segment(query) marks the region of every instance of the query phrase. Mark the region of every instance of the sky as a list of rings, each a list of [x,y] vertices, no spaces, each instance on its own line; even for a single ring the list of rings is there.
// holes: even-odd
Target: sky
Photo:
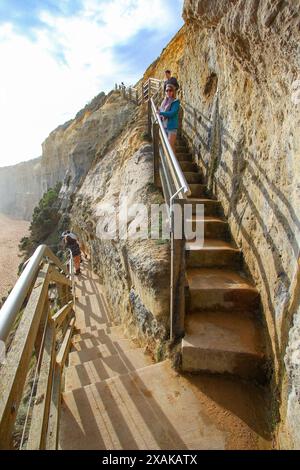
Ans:
[[[118,83],[122,81],[127,85],[135,83],[183,24],[181,16],[183,0],[0,0],[0,167],[10,165],[40,156],[42,152],[41,145],[51,131],[71,118],[95,96],[102,91],[109,92]]]

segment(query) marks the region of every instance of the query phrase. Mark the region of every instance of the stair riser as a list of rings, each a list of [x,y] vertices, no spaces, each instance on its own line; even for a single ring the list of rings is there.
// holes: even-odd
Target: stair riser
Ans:
[[[212,200],[208,203],[204,203],[204,216],[220,216],[221,214],[221,207],[219,202],[217,201]],[[196,213],[196,204],[198,203],[191,202],[187,199],[187,204],[192,204],[192,214],[195,215]],[[199,197],[201,198],[203,196],[191,196],[194,197]]]
[[[189,185],[191,192],[191,196],[197,198],[205,198],[206,196],[206,186],[202,184],[189,184]]]
[[[178,161],[187,161],[192,162],[192,155],[188,153],[183,153],[175,152],[175,155]]]
[[[182,161],[181,163],[180,161],[180,166],[183,172],[197,172],[198,170],[198,168],[196,164],[192,162],[186,162]]]
[[[240,289],[210,289],[202,290],[190,289],[190,296],[188,308],[190,312],[200,311],[201,310],[222,310],[220,311],[244,310],[249,311],[258,309],[259,305],[259,296],[256,292],[245,290],[241,291]]]
[[[218,239],[226,241],[230,240],[230,234],[229,230],[228,225],[227,223],[211,222],[204,222],[204,235],[206,239]],[[192,230],[195,231],[196,229],[196,221],[192,221]]]
[[[265,376],[263,368],[264,362],[263,357],[256,356],[249,354],[228,351],[228,352],[212,350],[200,350],[196,348],[186,347],[182,347],[182,370],[188,372],[207,372],[215,374],[222,374],[226,373],[246,379],[255,379],[262,383],[265,381]]]
[[[202,178],[200,174],[195,172],[184,172],[184,173],[187,183],[192,184],[201,184],[202,182]]]
[[[241,253],[227,250],[204,250],[193,250],[187,251],[187,266],[190,267],[214,268],[214,267],[239,269],[241,265]]]

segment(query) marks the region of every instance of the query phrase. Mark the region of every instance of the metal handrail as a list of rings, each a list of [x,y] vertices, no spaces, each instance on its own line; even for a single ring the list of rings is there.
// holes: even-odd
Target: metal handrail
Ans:
[[[26,266],[4,304],[0,311],[0,340],[5,342],[12,328],[27,295],[39,271],[41,262],[45,258],[49,258],[59,269],[63,270],[66,275],[67,273],[66,268],[52,252],[47,245],[40,245],[32,256],[27,262]]]
[[[191,195],[191,191],[185,177],[172,148],[170,144],[165,130],[162,123],[161,119],[159,119],[158,112],[155,105],[153,98],[150,99],[151,105],[152,117],[154,121],[158,123],[160,132],[160,136],[163,146],[167,151],[167,163],[171,172],[171,173],[175,174],[177,182],[174,178],[176,192],[182,192],[184,195],[189,196]]]

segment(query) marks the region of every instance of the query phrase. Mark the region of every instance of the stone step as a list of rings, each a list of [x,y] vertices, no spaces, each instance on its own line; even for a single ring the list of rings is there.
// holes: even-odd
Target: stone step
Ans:
[[[181,153],[189,153],[189,152],[186,146],[179,143],[180,144],[176,144],[175,147],[176,152]]]
[[[196,163],[189,161],[180,161],[180,166],[183,172],[198,172],[198,167]]]
[[[200,173],[196,172],[184,172],[184,175],[186,179],[187,183],[192,184],[197,184],[202,182],[202,177]]]
[[[117,376],[107,380],[71,391],[63,393],[60,422],[59,448],[63,450],[133,450],[138,449],[147,450],[198,449],[257,449],[261,434],[268,438],[262,411],[267,405],[260,389],[251,384],[245,384],[232,378],[212,376],[182,376],[172,369],[169,363],[165,361],[125,375]]]
[[[188,161],[192,162],[193,161],[192,156],[190,153],[186,152],[175,152],[175,155],[178,161]]]
[[[187,218],[187,221],[192,224],[192,230],[196,230],[196,223],[204,223],[204,235],[205,239],[219,239],[228,240],[230,239],[230,235],[228,222],[224,219],[220,217],[216,217],[210,216],[205,217],[197,216],[194,214],[191,218]]]
[[[182,367],[184,371],[193,372],[227,373],[247,379],[255,379],[263,382],[265,378],[264,370],[265,357],[261,347],[262,340],[258,325],[251,316],[243,313],[213,312],[203,312],[201,313],[196,313],[186,316],[186,334],[182,341]]]
[[[186,254],[187,266],[190,267],[210,268],[217,267],[234,268],[238,269],[241,267],[242,257],[241,251],[235,247],[232,243],[217,239],[205,239],[203,244],[201,241],[190,241],[186,242]]]
[[[135,349],[135,347],[131,341],[126,339],[122,339],[90,348],[85,348],[81,350],[76,350],[77,344],[79,343],[75,343],[69,355],[69,366],[75,366],[82,363],[101,358],[106,358],[113,355],[122,353],[126,351]]]
[[[197,184],[189,183],[189,185],[191,192],[192,197],[198,198],[202,198],[206,196],[206,185],[197,183],[195,183]]]
[[[214,199],[190,197],[186,199],[186,203],[192,205],[193,214],[196,214],[196,208],[197,204],[203,204],[204,206],[204,216],[220,216],[222,213],[222,209],[220,201]]]
[[[66,368],[65,377],[65,390],[68,391],[73,390],[114,377],[151,365],[153,362],[149,356],[147,356],[141,348],[137,348],[137,349],[126,351],[106,357],[87,362]]]
[[[188,311],[193,312],[199,310],[242,310],[253,311],[258,309],[260,300],[258,291],[250,281],[237,272],[231,270],[206,268],[187,268],[187,275],[189,286],[189,300]]]

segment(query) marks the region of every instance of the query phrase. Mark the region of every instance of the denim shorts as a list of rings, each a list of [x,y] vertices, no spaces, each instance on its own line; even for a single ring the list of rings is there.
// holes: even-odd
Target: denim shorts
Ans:
[[[170,137],[168,136],[173,135],[177,136],[177,129],[174,129],[170,130],[166,129],[167,136]]]

